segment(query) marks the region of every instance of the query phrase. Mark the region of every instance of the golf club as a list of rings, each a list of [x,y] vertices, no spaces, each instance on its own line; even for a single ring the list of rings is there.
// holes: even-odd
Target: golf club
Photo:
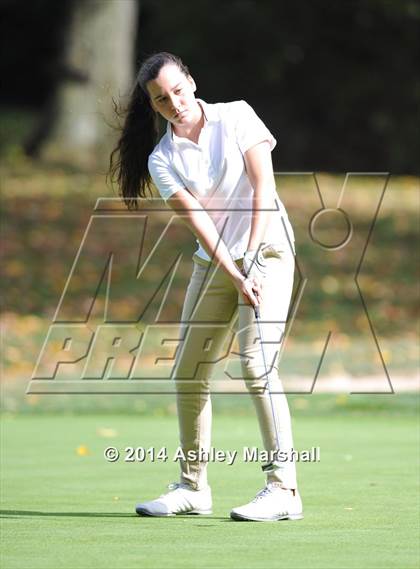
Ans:
[[[273,398],[270,377],[268,371],[267,361],[265,353],[262,329],[260,318],[260,310],[259,306],[254,306],[254,311],[257,324],[258,332],[260,341],[261,349],[263,360],[266,379],[266,384],[265,389],[267,389],[269,396],[272,415],[275,429],[277,448],[280,451],[279,431]],[[275,470],[275,461],[263,466],[262,469],[265,472],[269,472]]]

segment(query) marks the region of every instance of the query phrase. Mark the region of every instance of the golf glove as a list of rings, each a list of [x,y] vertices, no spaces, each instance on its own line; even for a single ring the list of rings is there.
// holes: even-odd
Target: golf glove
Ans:
[[[243,260],[243,271],[246,277],[259,277],[265,278],[267,270],[266,261],[267,258],[275,258],[280,259],[283,255],[287,248],[286,244],[280,242],[278,243],[263,243],[258,250],[249,250],[245,252]]]
[[[243,271],[246,277],[251,277],[264,278],[266,274],[266,266],[263,253],[261,248],[257,251],[253,250],[249,250],[245,252],[243,260]]]

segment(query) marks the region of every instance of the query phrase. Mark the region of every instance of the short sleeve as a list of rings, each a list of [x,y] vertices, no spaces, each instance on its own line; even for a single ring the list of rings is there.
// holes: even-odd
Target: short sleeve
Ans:
[[[248,149],[265,140],[269,142],[271,152],[277,144],[276,140],[269,130],[255,112],[253,108],[245,101],[241,100],[234,103],[235,123],[235,127],[238,145],[243,155]]]
[[[176,191],[186,188],[181,179],[170,165],[160,158],[152,154],[149,156],[148,165],[149,172],[154,183],[161,196],[165,201],[173,195]]]

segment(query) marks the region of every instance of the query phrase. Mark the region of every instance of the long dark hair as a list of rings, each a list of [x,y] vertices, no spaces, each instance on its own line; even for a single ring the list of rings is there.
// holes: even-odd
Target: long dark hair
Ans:
[[[146,198],[146,190],[152,195],[150,175],[148,169],[148,158],[157,143],[158,135],[158,116],[151,106],[146,85],[148,81],[156,79],[162,67],[167,64],[175,64],[186,76],[190,75],[188,68],[177,56],[167,52],[160,52],[151,55],[141,64],[126,110],[119,110],[118,105],[113,101],[115,113],[120,117],[125,115],[125,119],[117,145],[110,155],[108,176],[110,177],[111,183],[116,182],[119,187],[119,193],[129,210],[138,208],[138,197]]]

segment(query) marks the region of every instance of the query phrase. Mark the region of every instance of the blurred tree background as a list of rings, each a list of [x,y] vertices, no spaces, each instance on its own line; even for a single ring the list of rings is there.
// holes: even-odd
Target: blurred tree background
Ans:
[[[119,75],[120,88],[124,91],[128,74],[124,69],[130,62],[134,66],[149,53],[162,50],[173,51],[185,60],[198,84],[198,95],[210,102],[247,99],[277,135],[278,145],[272,157],[278,170],[383,171],[408,174],[418,172],[420,87],[418,70],[420,5],[417,0],[375,0],[293,3],[276,0],[178,0],[139,0],[135,8],[131,1],[71,0],[34,0],[29,3],[13,0],[3,0],[1,7],[2,76],[3,84],[0,99],[4,132],[3,146],[24,137],[26,149],[32,153],[39,151],[44,138],[54,137],[53,108],[64,82],[74,88],[97,79],[98,89],[107,94],[104,78]],[[130,40],[138,29],[136,44],[131,51],[117,48]],[[36,123],[31,130],[20,112],[24,108]],[[72,31],[84,50],[67,41]],[[98,48],[86,49],[87,37]],[[64,137],[61,127],[55,137]],[[118,95],[113,84],[110,93]],[[79,20],[74,30],[75,15]]]
[[[318,171],[318,182],[329,206],[333,207],[347,171],[392,173],[373,228],[371,213],[381,200],[381,185],[364,177],[350,188],[347,204],[356,212],[353,220],[366,236],[373,229],[358,282],[391,377],[400,374],[411,377],[418,364],[418,339],[415,324],[418,313],[418,180],[420,84],[418,72],[420,4],[414,0],[390,1],[380,0],[292,3],[280,1],[160,0],[34,0],[30,2],[3,0],[0,6],[0,40],[2,47],[0,109],[1,135],[2,226],[4,361],[8,379],[28,382],[98,197],[116,196],[104,181],[109,152],[117,137],[111,99],[124,101],[140,61],[152,52],[164,50],[180,54],[199,85],[197,95],[210,102],[246,99],[256,110],[279,141],[273,153],[274,167],[283,173]],[[309,247],[308,226],[317,181],[308,176],[278,176],[278,189],[295,229],[299,269],[310,267],[318,285],[305,291],[306,306],[318,307],[309,318],[299,312],[282,369],[289,376],[311,375],[322,348],[323,334],[319,332],[319,322],[332,312],[343,328],[335,336],[353,373],[374,374],[381,368],[372,359],[372,332],[360,311],[360,299],[354,284],[357,255],[347,247],[335,259],[334,273],[326,274],[322,255]],[[117,302],[121,315],[127,315],[138,294],[130,274],[120,275],[126,292]],[[174,314],[180,311],[191,265],[183,263],[172,296]],[[114,237],[97,241],[92,254],[92,272],[100,274]],[[170,242],[189,257],[195,241],[179,226]],[[73,280],[76,304],[86,302],[86,279]],[[344,371],[334,359],[330,372],[337,375]],[[153,287],[157,273],[141,286]],[[297,270],[294,299],[301,284]]]
[[[197,2],[164,0],[160,2],[144,2],[142,27],[139,46],[140,54],[153,49],[173,48],[184,56],[198,82],[200,96],[212,102],[242,98],[248,100],[277,134],[278,145],[273,154],[275,166],[280,170],[390,171],[394,173],[418,173],[419,138],[418,124],[420,101],[420,81],[416,63],[419,52],[420,3],[413,1],[398,1],[370,0],[331,2],[323,0],[300,2],[241,0],[227,2],[207,0]]]

